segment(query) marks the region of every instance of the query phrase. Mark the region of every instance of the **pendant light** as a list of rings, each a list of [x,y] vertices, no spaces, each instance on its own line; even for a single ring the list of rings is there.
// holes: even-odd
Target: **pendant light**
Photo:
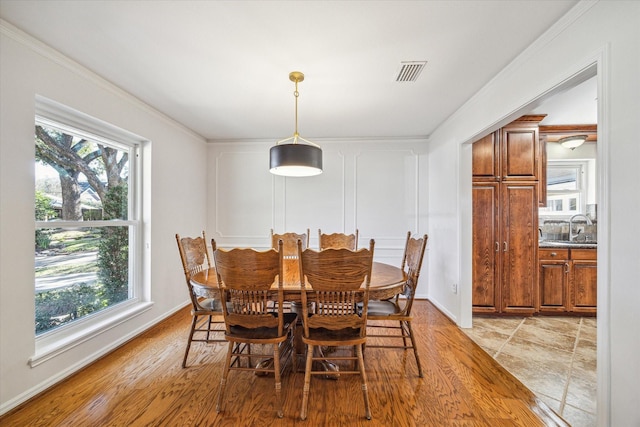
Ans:
[[[289,79],[295,83],[295,89],[294,93],[295,101],[295,131],[292,137],[277,141],[275,146],[271,147],[270,152],[270,173],[277,175],[295,177],[314,176],[322,173],[322,150],[318,145],[301,137],[298,132],[298,83],[304,81],[304,75],[302,72],[294,71],[289,74]]]

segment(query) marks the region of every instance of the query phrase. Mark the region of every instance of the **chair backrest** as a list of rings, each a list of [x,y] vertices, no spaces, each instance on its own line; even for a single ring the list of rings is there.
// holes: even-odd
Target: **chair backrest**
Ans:
[[[271,231],[271,246],[274,250],[278,248],[278,242],[282,239],[283,245],[284,256],[287,257],[297,256],[297,240],[302,240],[302,246],[305,250],[309,245],[309,236],[310,232],[308,228],[305,234],[299,234],[291,232],[287,232],[282,234],[274,234],[273,228]]]
[[[407,274],[408,279],[403,289],[402,293],[406,298],[406,303],[404,307],[405,314],[410,314],[416,290],[428,239],[428,235],[424,234],[421,238],[412,238],[409,230],[407,237],[401,267]]]
[[[319,240],[319,247],[320,251],[330,248],[338,249],[342,248],[349,249],[354,251],[357,250],[358,240],[358,229],[356,229],[354,234],[337,233],[329,234],[323,234],[319,228],[318,232]]]
[[[299,245],[299,264],[301,281],[307,288],[301,292],[304,334],[308,336],[310,328],[323,328],[335,330],[347,328],[359,328],[361,336],[366,335],[366,317],[375,241],[371,239],[369,249],[362,249],[355,251],[347,249],[327,249],[323,251],[316,251],[312,249],[303,250]],[[313,315],[309,317],[308,308],[309,303],[313,303],[315,307]]]
[[[258,251],[246,248],[236,248],[229,250],[215,249],[214,254],[214,260],[221,297],[228,304],[223,304],[223,311],[227,333],[231,333],[231,326],[240,326],[246,328],[273,328],[278,327],[278,336],[282,335],[284,326],[282,310],[284,300],[283,287],[283,262],[282,241],[280,241],[277,249],[271,249],[267,251]],[[277,300],[278,316],[272,314],[273,309],[269,303]]]
[[[190,281],[193,275],[201,271],[208,269],[212,266],[208,250],[206,244],[206,238],[204,230],[202,235],[194,238],[188,237],[181,237],[176,233],[176,239],[180,255],[186,282],[194,309],[202,309],[198,301],[198,297],[194,294],[192,285]]]

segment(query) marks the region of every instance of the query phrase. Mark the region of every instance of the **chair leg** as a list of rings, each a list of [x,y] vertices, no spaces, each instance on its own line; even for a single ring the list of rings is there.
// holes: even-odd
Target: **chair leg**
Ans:
[[[365,408],[365,417],[369,420],[371,419],[371,415],[369,399],[368,394],[367,379],[366,374],[363,357],[363,352],[362,345],[357,345],[357,351],[358,363],[361,376],[362,389],[363,393]]]
[[[406,331],[404,327],[405,326],[403,320],[399,321],[400,325],[400,328],[403,340],[403,344],[406,349],[407,346],[407,340],[406,342],[407,335]]]
[[[273,344],[274,349],[273,352],[274,377],[275,379],[275,389],[276,399],[277,415],[279,418],[283,418],[283,410],[281,394],[281,380],[280,365],[280,361],[279,344]]]
[[[412,345],[414,354],[416,360],[418,371],[419,377],[423,379],[423,373],[417,348],[414,335],[412,330],[411,323],[412,322],[405,322],[408,330]]]
[[[310,388],[310,382],[313,357],[313,353],[314,345],[307,345],[307,356],[306,361],[304,382],[303,391],[303,395],[301,411],[301,420],[306,420],[307,416],[307,411],[308,399]]]
[[[212,332],[213,317],[210,315],[208,317],[207,332],[207,334],[206,337],[208,343],[211,339],[210,336]]]
[[[297,364],[298,360],[297,359],[297,355],[296,351],[295,342],[296,326],[294,325],[290,333],[289,342],[290,347],[292,363],[292,373],[297,373],[297,368],[298,370]]]
[[[221,412],[223,403],[225,389],[228,376],[229,372],[234,343],[231,341],[229,341],[228,346],[225,365],[223,371],[221,379],[219,392],[218,399],[216,407],[216,412]]]
[[[358,361],[359,360],[355,359],[353,361],[353,370],[356,370],[358,367]],[[357,350],[358,346],[353,346],[353,351],[352,355],[355,357],[357,357]],[[364,356],[364,346],[362,347],[363,353],[363,358]]]
[[[189,335],[186,349],[182,364],[182,368],[186,368],[186,364],[190,348],[195,330],[197,321],[197,316],[195,315],[193,316],[192,317],[192,321],[190,333]]]

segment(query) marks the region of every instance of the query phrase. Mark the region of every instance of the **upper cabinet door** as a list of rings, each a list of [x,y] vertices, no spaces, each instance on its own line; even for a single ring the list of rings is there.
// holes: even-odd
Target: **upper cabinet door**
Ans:
[[[538,180],[539,137],[537,124],[533,125],[515,123],[502,128],[501,138],[502,176],[503,181],[515,180],[520,181],[533,181]]]
[[[479,140],[474,142],[472,148],[472,171],[473,179],[477,181],[497,181],[500,177],[500,165],[499,158],[500,154],[499,145],[499,131],[490,134]]]

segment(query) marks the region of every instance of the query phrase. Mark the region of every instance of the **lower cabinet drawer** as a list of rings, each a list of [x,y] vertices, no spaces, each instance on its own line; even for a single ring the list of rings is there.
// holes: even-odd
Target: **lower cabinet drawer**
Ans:
[[[540,260],[569,260],[569,249],[564,249],[560,248],[558,249],[554,248],[552,249],[544,248],[540,248],[538,252],[538,256]]]
[[[571,253],[570,256],[572,260],[597,260],[597,250],[595,249],[571,249]]]

